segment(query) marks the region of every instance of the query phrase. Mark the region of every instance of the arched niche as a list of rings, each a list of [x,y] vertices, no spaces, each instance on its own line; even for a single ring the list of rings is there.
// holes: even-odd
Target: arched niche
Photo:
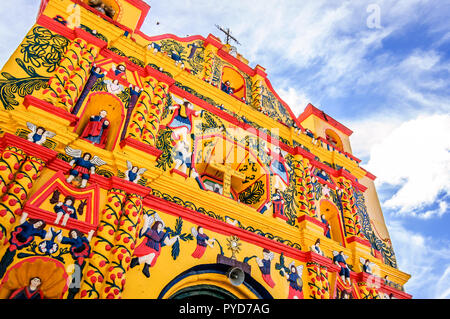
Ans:
[[[230,85],[233,89],[233,95],[237,98],[241,99],[246,97],[246,84],[245,80],[241,74],[232,68],[227,66],[224,66],[222,72],[222,76],[221,83],[226,83],[228,80],[230,83]]]
[[[68,275],[66,272],[64,264],[52,258],[46,257],[33,257],[20,261],[11,267],[4,276],[0,286],[0,299],[9,299],[12,294],[17,290],[28,286],[31,279],[35,277],[39,277],[41,281],[40,289],[45,299],[61,299],[68,288]]]
[[[192,162],[203,183],[203,189],[213,191],[216,184],[219,188],[219,193],[225,196],[239,201],[258,210],[270,200],[270,173],[251,149],[221,134],[212,134],[197,137],[194,143]]]
[[[334,147],[340,150],[343,150],[343,145],[342,141],[338,135],[337,133],[330,129],[326,129],[325,131],[325,135],[326,141],[332,145]]]
[[[338,242],[343,246],[345,242],[345,239],[342,221],[339,211],[335,204],[326,199],[322,199],[319,204],[320,212],[320,216],[324,215],[330,226],[331,230],[331,239]]]
[[[104,110],[108,113],[106,117],[109,123],[109,126],[107,134],[106,141],[104,146],[98,146],[107,150],[113,150],[121,131],[122,131],[124,123],[125,113],[124,106],[120,99],[110,93],[104,92],[97,92],[90,95],[86,104],[80,116],[80,119],[75,129],[76,133],[81,137],[92,116],[99,115],[102,110]]]
[[[114,0],[82,0],[84,4],[85,4],[90,7],[94,10],[98,11],[95,7],[98,7],[104,4],[104,6],[109,7],[113,10],[111,11],[105,10],[105,15],[110,18],[114,20],[118,20],[118,18],[121,13],[121,7],[118,1]],[[102,13],[103,15],[103,10],[98,12]]]

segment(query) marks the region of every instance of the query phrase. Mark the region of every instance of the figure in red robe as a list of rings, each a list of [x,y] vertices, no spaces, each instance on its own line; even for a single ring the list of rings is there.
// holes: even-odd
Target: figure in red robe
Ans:
[[[85,139],[97,146],[104,148],[106,144],[110,123],[106,117],[108,113],[104,110],[102,110],[99,115],[91,116],[88,123],[84,129],[82,133],[81,138]]]
[[[203,227],[199,226],[197,228],[193,227],[191,230],[191,232],[196,239],[197,241],[197,245],[195,250],[192,254],[192,257],[199,259],[200,258],[204,255],[207,246],[213,247],[215,240],[214,238],[209,238],[204,232]]]

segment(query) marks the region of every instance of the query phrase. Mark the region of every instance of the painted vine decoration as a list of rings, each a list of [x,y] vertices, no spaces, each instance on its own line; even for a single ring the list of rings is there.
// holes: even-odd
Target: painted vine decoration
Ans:
[[[56,68],[59,64],[69,44],[69,40],[62,36],[54,34],[44,27],[37,26],[27,35],[23,43],[20,47],[20,51],[23,55],[21,59],[17,57],[15,60],[19,67],[27,74],[23,77],[2,72],[3,79],[0,79],[0,100],[6,110],[10,110],[19,105],[17,97],[23,98],[27,95],[31,95],[34,91],[47,88],[50,77],[38,73],[36,69],[42,69],[43,72],[50,73],[54,72]]]
[[[173,131],[167,127],[159,131],[156,141],[156,148],[163,152],[158,158],[156,162],[156,167],[164,170],[165,171],[172,166],[174,162],[172,152],[172,139]]]
[[[38,26],[32,30],[31,34],[27,35],[24,42],[21,46],[20,52],[23,53],[23,61],[28,64],[30,64],[36,68],[40,68],[42,67],[46,68],[46,72],[50,73],[54,72],[62,58],[69,44],[69,40],[62,36],[57,34],[52,34],[48,29]]]
[[[356,206],[358,215],[362,221],[362,231],[365,237],[371,244],[373,248],[381,252],[385,263],[393,268],[397,268],[397,263],[395,255],[392,246],[388,246],[388,243],[377,237],[370,223],[370,218],[368,215],[367,208],[365,204],[365,199],[363,194],[361,191],[354,189],[354,192],[356,200]]]
[[[42,76],[37,73],[34,67],[30,66],[27,67],[23,61],[17,58],[16,61],[20,68],[24,70],[28,76],[24,77],[17,77],[5,72],[0,73],[5,78],[0,80],[0,100],[6,110],[11,110],[18,105],[17,96],[23,98],[28,95],[31,95],[35,91],[47,88],[48,86],[49,77]]]
[[[180,216],[176,221],[175,228],[173,231],[170,227],[165,227],[165,231],[172,237],[179,236],[179,239],[183,241],[190,241],[194,239],[192,234],[190,233],[182,233],[183,220]],[[171,255],[174,260],[176,260],[179,255],[180,249],[180,243],[178,239],[172,246]]]
[[[284,212],[288,219],[287,223],[294,226],[297,219],[297,211],[299,207],[295,199],[298,195],[298,188],[297,184],[298,182],[297,175],[301,173],[301,169],[299,173],[299,168],[297,161],[294,160],[293,156],[289,154],[286,158],[286,162],[290,168],[288,172],[289,176],[289,180],[290,182],[288,186],[282,194],[285,201],[285,208]]]

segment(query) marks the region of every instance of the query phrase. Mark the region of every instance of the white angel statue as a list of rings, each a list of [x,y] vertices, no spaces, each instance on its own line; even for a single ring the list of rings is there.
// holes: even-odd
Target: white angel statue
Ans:
[[[142,176],[147,170],[146,168],[140,168],[136,166],[133,166],[131,162],[127,160],[127,170],[125,173],[125,180],[135,183],[138,183]]]
[[[33,123],[27,122],[27,126],[31,131],[28,135],[27,137],[28,141],[32,142],[39,145],[43,145],[47,139],[47,138],[51,138],[55,136],[57,134],[56,133],[49,131],[42,127],[38,127],[34,124]]]
[[[94,175],[96,166],[101,166],[107,164],[107,163],[97,156],[92,157],[91,153],[84,153],[78,149],[73,149],[68,146],[64,149],[66,154],[73,157],[69,164],[73,167],[72,168],[69,173],[69,177],[67,178],[67,182],[71,183],[76,177],[81,176],[82,181],[81,182],[80,188],[85,188],[89,179],[92,173]]]

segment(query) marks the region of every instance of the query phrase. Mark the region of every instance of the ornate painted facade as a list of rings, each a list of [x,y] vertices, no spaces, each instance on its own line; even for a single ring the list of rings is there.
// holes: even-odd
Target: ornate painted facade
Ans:
[[[207,295],[222,298],[356,298],[412,298],[402,289],[410,276],[399,270],[374,187],[374,176],[359,165],[360,161],[352,153],[349,139],[352,131],[310,104],[298,118],[273,90],[263,67],[250,68],[247,60],[213,35],[182,38],[173,35],[147,36],[139,30],[150,8],[141,0],[42,0],[37,20],[2,70],[0,78],[0,298],[51,298],[74,299],[113,298],[179,298]]]

